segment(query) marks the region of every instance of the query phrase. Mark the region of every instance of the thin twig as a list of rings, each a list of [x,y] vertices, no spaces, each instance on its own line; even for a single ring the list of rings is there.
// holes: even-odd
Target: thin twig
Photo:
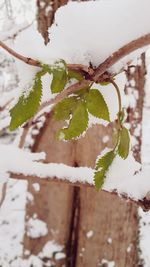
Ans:
[[[18,144],[19,148],[23,148],[25,143],[26,138],[30,128],[31,127],[33,118],[31,119],[30,119],[26,125],[25,124],[23,132],[20,138],[19,145]]]
[[[10,54],[16,58],[22,61],[27,64],[38,67],[40,67],[40,62],[28,57],[26,57],[18,53],[11,48],[7,46],[4,42],[0,41],[0,47],[1,47],[5,50]]]
[[[5,183],[1,186],[3,186],[2,189],[2,195],[0,201],[0,207],[1,207],[4,201],[6,196],[7,184],[8,183]]]
[[[118,99],[119,110],[118,113],[120,114],[122,110],[122,102],[119,88],[117,84],[115,83],[113,79],[110,79],[110,81],[113,85],[116,90],[117,95]]]

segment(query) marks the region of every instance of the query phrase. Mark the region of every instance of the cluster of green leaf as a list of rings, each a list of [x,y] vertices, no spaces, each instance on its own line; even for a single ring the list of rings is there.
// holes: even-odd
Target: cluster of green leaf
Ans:
[[[60,102],[54,107],[54,118],[57,120],[61,120],[66,121],[67,125],[65,128],[59,130],[58,135],[58,139],[69,140],[78,137],[86,131],[88,127],[89,115],[90,114],[97,118],[105,120],[109,122],[110,121],[109,110],[107,105],[102,95],[99,90],[91,88],[91,86],[83,88],[70,96],[64,99]],[[74,79],[77,81],[82,81],[85,77],[76,71],[68,70],[66,64],[62,59],[51,66],[43,64],[41,64],[41,70],[36,74],[33,82],[33,86],[27,95],[24,91],[20,97],[17,103],[10,111],[11,119],[10,126],[10,130],[14,130],[26,122],[35,115],[38,110],[41,101],[42,93],[42,83],[41,79],[43,75],[48,74],[52,75],[52,81],[50,85],[50,89],[52,93],[60,93],[65,87],[67,83]],[[95,169],[94,180],[95,186],[98,191],[101,188],[104,182],[107,173],[113,161],[118,154],[122,159],[126,159],[128,157],[130,144],[130,139],[128,130],[123,126],[124,120],[124,112],[121,110],[119,110],[118,115],[118,124],[116,128],[117,137],[114,148],[98,159]],[[104,86],[108,84],[108,82],[104,82],[100,84]]]
[[[54,116],[56,120],[67,120],[68,124],[69,125],[65,128],[60,130],[58,135],[60,139],[69,140],[73,138],[79,137],[83,132],[85,132],[88,126],[89,117],[89,113],[98,118],[108,121],[110,121],[109,113],[107,105],[101,93],[96,89],[90,89],[90,87],[87,87],[82,89],[74,94],[73,96],[66,98],[56,105],[54,109]]]
[[[50,89],[52,93],[60,93],[65,87],[68,82],[73,78],[78,80],[78,81],[83,79],[84,77],[77,72],[69,71],[67,70],[66,63],[62,60],[60,60],[53,65],[51,66],[43,64],[41,64],[41,69],[35,76],[33,83],[33,85],[28,94],[25,92],[23,92],[19,99],[17,103],[10,111],[11,120],[9,129],[12,131],[16,129],[35,115],[38,110],[41,101],[42,93],[42,83],[41,79],[44,75],[48,73],[48,74],[52,75],[52,81],[50,85]]]

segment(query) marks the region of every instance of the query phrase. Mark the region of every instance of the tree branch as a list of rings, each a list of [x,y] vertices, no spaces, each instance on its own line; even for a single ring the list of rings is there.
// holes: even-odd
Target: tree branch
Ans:
[[[124,57],[138,49],[139,49],[145,46],[150,45],[150,33],[149,33],[133,41],[132,41],[124,46],[120,48],[120,49],[115,52],[102,63],[98,66],[94,73],[93,80],[96,81],[97,81],[102,74],[115,64]]]
[[[5,50],[11,55],[21,61],[29,65],[37,67],[41,67],[41,63],[37,60],[33,59],[29,57],[26,57],[18,53],[14,50],[6,45],[3,41],[0,41],[0,47],[1,47]],[[85,66],[81,64],[67,64],[68,69],[73,70],[83,71],[89,74],[90,75],[92,75],[94,72],[94,70],[88,66]]]
[[[145,46],[150,45],[150,33],[140,37],[133,41],[125,45],[115,52],[102,63],[94,70],[91,68],[90,67],[76,64],[68,64],[67,67],[71,69],[76,69],[85,71],[91,76],[88,78],[96,82],[109,68],[115,64],[121,59],[131,53],[138,49],[139,49]],[[26,57],[16,52],[1,41],[0,42],[0,46],[4,49],[10,54],[20,60],[27,64],[38,67],[40,67],[40,62],[31,58]]]
[[[18,53],[11,48],[7,46],[4,42],[0,41],[0,47],[1,47],[5,50],[10,54],[21,61],[25,63],[33,66],[40,67],[40,62],[28,57],[26,57]]]

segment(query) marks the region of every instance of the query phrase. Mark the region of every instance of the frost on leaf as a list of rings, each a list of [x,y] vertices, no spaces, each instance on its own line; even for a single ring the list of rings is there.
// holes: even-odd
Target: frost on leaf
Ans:
[[[59,135],[60,136],[62,136],[62,132],[64,134],[64,138],[65,140],[69,140],[73,138],[75,138],[79,136],[87,129],[88,125],[88,113],[86,109],[85,103],[83,101],[79,101],[72,115],[72,118],[68,127],[69,128],[67,128],[60,130]]]
[[[116,154],[115,154],[114,150],[112,150],[108,152],[97,161],[96,166],[96,171],[94,175],[94,181],[96,189],[99,190],[102,186],[108,170],[114,159]]]
[[[37,73],[35,78],[33,87],[28,96],[26,97],[24,94],[20,97],[18,102],[10,111],[11,120],[9,128],[12,131],[19,127],[21,125],[32,117],[33,117],[36,112],[37,111],[40,104],[42,94],[42,90],[41,75],[38,73]]]
[[[64,61],[59,61],[61,62],[56,62],[55,66],[52,70],[53,77],[51,85],[51,89],[52,93],[57,93],[61,92],[64,88],[67,82],[67,78],[66,65]]]
[[[54,118],[57,120],[64,120],[69,119],[70,115],[73,111],[77,103],[76,97],[69,97],[64,99],[55,106],[54,111]]]

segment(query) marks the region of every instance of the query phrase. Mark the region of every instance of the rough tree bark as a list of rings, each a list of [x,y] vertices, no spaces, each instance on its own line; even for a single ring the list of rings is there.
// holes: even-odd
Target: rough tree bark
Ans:
[[[48,33],[48,29],[52,24],[54,20],[54,15],[56,11],[60,6],[64,5],[69,1],[67,0],[51,0],[53,1],[47,0],[37,0],[37,13],[38,29],[39,31],[42,35],[44,39],[45,44],[47,44],[49,41]]]
[[[48,240],[54,240],[59,244],[63,245],[67,258],[57,261],[53,258],[55,266],[78,267],[97,267],[95,266],[107,267],[107,263],[102,260],[115,261],[115,267],[138,267],[138,261],[137,243],[138,235],[138,222],[137,209],[130,203],[125,202],[120,199],[102,192],[98,193],[93,188],[73,188],[67,185],[57,184],[50,182],[48,187],[44,182],[40,182],[40,191],[36,192],[29,181],[29,192],[33,194],[34,200],[27,203],[27,220],[35,214],[39,219],[43,220],[47,223],[49,231],[47,235],[38,239],[33,239],[26,235],[24,240],[25,248],[31,251],[32,254],[38,254]],[[97,125],[89,129],[85,137],[77,141],[64,142],[56,140],[55,136],[57,129],[61,127],[61,123],[55,122],[51,112],[47,117],[44,127],[36,138],[32,151],[45,151],[47,154],[46,162],[61,162],[73,166],[83,166],[94,167],[95,159],[100,152],[106,145],[111,146],[111,138],[106,144],[102,141],[104,136],[111,136],[112,131],[111,127],[107,128]],[[145,65],[144,56],[142,56],[140,65],[136,65],[134,69],[129,68],[127,74],[128,82],[126,86],[126,91],[131,91],[138,96],[136,102],[136,107],[129,109],[128,121],[131,125],[131,133],[133,136],[137,127],[141,126],[145,76]],[[39,30],[42,34],[46,44],[48,41],[47,28],[51,23],[53,19],[55,10],[62,4],[66,4],[66,1],[61,1],[53,0],[51,5],[49,0],[37,0],[38,12],[38,20]],[[136,146],[134,148],[134,153],[137,159],[140,160],[141,134],[141,128],[140,128]],[[45,8],[50,11],[45,14]],[[48,9],[49,6],[55,9]],[[136,82],[133,86],[133,80]]]

